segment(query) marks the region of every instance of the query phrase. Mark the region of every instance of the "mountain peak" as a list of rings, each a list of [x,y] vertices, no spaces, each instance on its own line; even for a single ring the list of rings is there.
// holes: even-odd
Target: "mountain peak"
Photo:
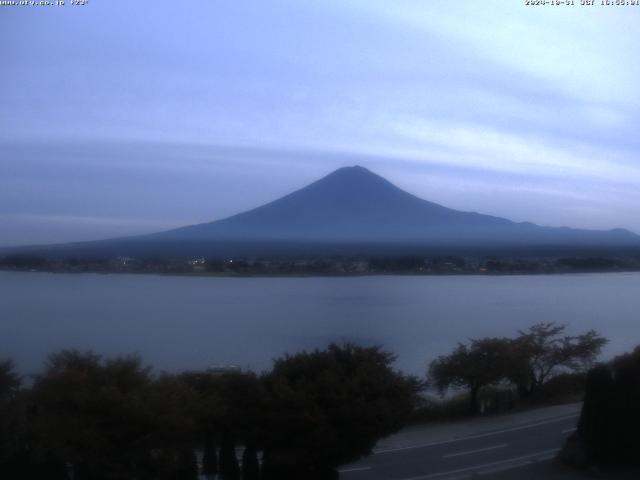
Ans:
[[[358,165],[348,166],[339,168],[328,175],[324,178],[335,177],[348,177],[353,178],[362,177],[360,178],[373,177],[382,178],[377,175],[366,168]]]
[[[348,166],[342,167],[334,171],[334,173],[343,172],[341,173],[355,172],[366,173],[370,174],[375,175],[375,174],[366,168],[359,165],[355,165],[351,166]]]
[[[310,186],[338,187],[357,190],[363,188],[396,188],[392,183],[364,167],[357,165],[339,168],[314,183]]]

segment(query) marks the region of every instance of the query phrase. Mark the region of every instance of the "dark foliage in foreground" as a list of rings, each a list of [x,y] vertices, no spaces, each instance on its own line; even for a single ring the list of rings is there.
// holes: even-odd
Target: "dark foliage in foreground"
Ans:
[[[378,348],[331,345],[324,351],[305,352],[276,360],[272,371],[260,377],[248,372],[224,371],[203,371],[172,375],[155,375],[136,357],[104,359],[90,352],[64,351],[50,356],[43,373],[36,378],[30,388],[23,388],[11,362],[0,362],[0,477],[12,479],[89,480],[195,480],[199,474],[218,475],[227,480],[240,479],[335,478],[335,467],[370,452],[377,439],[400,428],[412,413],[418,382],[391,370],[392,355]],[[243,447],[242,468],[236,454],[236,447]]]
[[[565,458],[573,463],[577,463],[576,458],[581,455],[583,462],[605,466],[627,466],[640,467],[640,438],[638,434],[640,428],[640,346],[634,352],[617,357],[610,363],[597,366],[589,372],[586,385],[585,399],[576,435],[570,440],[565,452]]]
[[[277,360],[272,371],[264,380],[270,403],[266,420],[269,435],[265,442],[265,467],[272,478],[283,478],[282,466],[290,473],[297,472],[297,478],[307,478],[327,467],[335,467],[370,452],[376,440],[397,430],[407,421],[412,411],[418,383],[394,373],[390,368],[394,356],[377,348],[341,347],[333,345],[326,350],[290,356]]]

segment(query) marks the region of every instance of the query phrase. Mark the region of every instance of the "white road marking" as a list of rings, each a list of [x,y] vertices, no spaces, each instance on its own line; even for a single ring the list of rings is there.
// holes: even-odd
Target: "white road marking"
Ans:
[[[572,427],[574,428],[570,428],[562,430],[561,433],[564,434],[576,431],[576,427]]]
[[[492,475],[513,469],[522,467],[530,465],[534,463],[532,460],[523,460],[523,461],[512,463],[502,466],[498,466],[490,468],[482,469],[475,472],[478,476],[483,476]]]
[[[445,455],[442,456],[442,458],[451,458],[456,457],[478,453],[486,451],[498,449],[506,447],[509,444],[504,443],[502,444],[471,450],[463,451]]]
[[[356,467],[344,469],[339,469],[338,472],[341,473],[355,472],[360,471],[365,471],[370,470],[373,468],[370,466],[367,466],[363,467]]]
[[[542,462],[547,461],[553,459],[556,455],[558,450],[557,450],[550,453],[535,457],[535,459],[531,460],[524,460],[520,462],[513,463],[503,466],[499,466],[487,469],[482,469],[477,471],[476,473],[481,476],[491,475],[512,469],[513,469],[532,464],[536,462]]]
[[[538,460],[540,461],[547,460],[554,457],[552,456],[561,449],[557,448],[537,452],[530,454],[489,463],[481,464],[450,471],[440,472],[421,476],[405,478],[400,480],[423,480],[452,477],[461,474],[490,469],[496,467],[503,467],[502,471],[529,464],[532,461]]]
[[[390,453],[407,450],[431,447],[433,446],[449,444],[451,443],[487,437],[500,434],[527,429],[558,422],[578,417],[578,413],[573,414],[533,423],[504,429],[485,433],[455,438],[449,440],[412,445],[404,447],[393,448],[374,451],[374,455]]]

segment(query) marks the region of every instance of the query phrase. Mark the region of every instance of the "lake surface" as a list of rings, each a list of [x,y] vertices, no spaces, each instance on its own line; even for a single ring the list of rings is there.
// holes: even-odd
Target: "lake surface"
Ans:
[[[261,370],[269,368],[272,358],[304,349],[326,346],[331,341],[349,341],[364,345],[382,345],[398,354],[397,367],[409,373],[424,374],[427,362],[453,348],[458,341],[481,336],[509,336],[538,321],[568,322],[570,332],[577,333],[593,328],[610,339],[604,358],[626,351],[640,343],[640,273],[518,276],[379,276],[336,278],[229,278],[0,272],[0,358],[12,357],[24,374],[40,371],[47,354],[63,348],[91,349],[105,355],[137,353],[153,367],[172,371],[230,364]]]

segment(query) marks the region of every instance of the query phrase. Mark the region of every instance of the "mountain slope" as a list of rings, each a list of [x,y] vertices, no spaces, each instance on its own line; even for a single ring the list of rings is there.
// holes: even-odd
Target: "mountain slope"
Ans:
[[[50,256],[148,256],[165,257],[267,255],[295,254],[300,255],[342,253],[355,254],[392,252],[398,254],[410,252],[425,252],[431,249],[492,249],[501,253],[508,250],[559,249],[564,252],[582,249],[640,248],[640,237],[624,229],[602,231],[544,227],[471,212],[458,211],[421,199],[398,188],[388,181],[364,168],[356,166],[342,168],[311,184],[284,197],[257,208],[220,220],[142,236],[44,247],[30,247],[29,251]]]
[[[365,242],[379,242],[442,245],[597,245],[601,244],[622,245],[640,243],[640,238],[627,230],[592,231],[564,228],[541,227],[530,223],[516,223],[502,218],[454,210],[419,198],[400,189],[381,177],[362,167],[357,166],[342,168],[300,190],[258,208],[222,220],[182,228],[149,236],[146,238],[161,240],[271,240],[360,243]]]

